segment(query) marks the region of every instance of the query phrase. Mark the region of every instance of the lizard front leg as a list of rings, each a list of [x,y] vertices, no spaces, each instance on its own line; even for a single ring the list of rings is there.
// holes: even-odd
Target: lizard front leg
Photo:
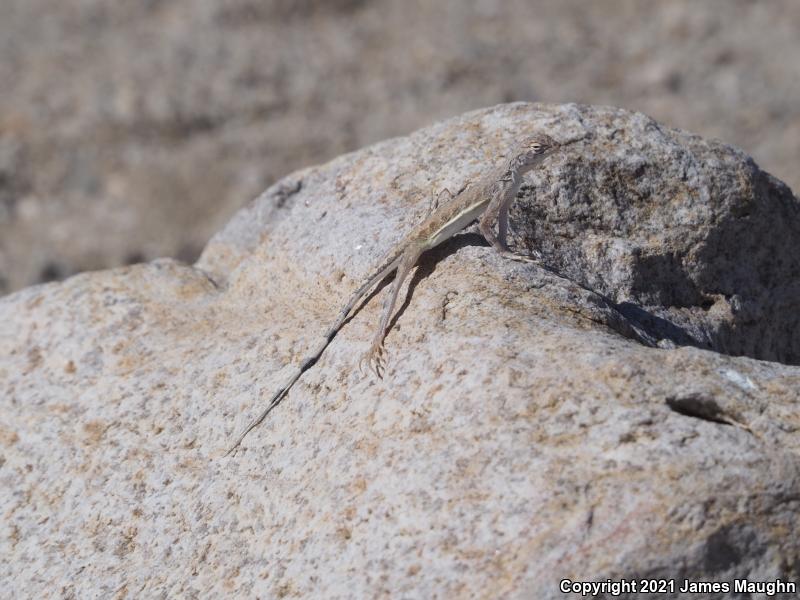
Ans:
[[[498,223],[498,243],[508,251],[507,240],[509,207],[510,203],[501,206],[497,221]]]
[[[497,191],[495,196],[490,202],[479,221],[479,230],[484,237],[502,257],[519,262],[536,262],[531,259],[511,252],[507,245],[508,217],[510,206],[517,195],[513,189]],[[495,221],[498,225],[498,234],[496,237],[493,230]]]

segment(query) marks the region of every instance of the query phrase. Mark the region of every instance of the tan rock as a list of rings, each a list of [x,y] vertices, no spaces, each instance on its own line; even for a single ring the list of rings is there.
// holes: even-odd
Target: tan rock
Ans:
[[[645,577],[729,581],[735,577],[796,579],[798,470],[800,370],[797,349],[797,264],[798,200],[739,151],[655,124],[642,115],[611,108],[513,104],[468,114],[288,176],[243,210],[212,240],[194,268],[168,260],[73,277],[62,283],[29,288],[0,300],[0,507],[2,523],[0,576],[15,597],[398,597],[559,598],[559,581]],[[221,454],[281,379],[282,369],[312,347],[373,260],[425,214],[432,195],[444,186],[456,190],[500,160],[515,138],[538,129],[560,138],[591,131],[593,137],[531,174],[512,218],[518,251],[535,245],[553,270],[504,261],[469,231],[423,258],[386,342],[390,360],[385,380],[361,375],[355,367],[376,325],[381,302],[375,296],[344,328],[323,356],[233,458]],[[727,355],[721,351],[782,360],[787,364]]]

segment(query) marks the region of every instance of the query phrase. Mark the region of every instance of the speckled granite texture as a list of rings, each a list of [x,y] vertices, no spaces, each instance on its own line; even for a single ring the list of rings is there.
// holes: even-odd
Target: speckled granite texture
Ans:
[[[800,361],[797,344],[799,207],[794,195],[738,150],[663,127],[640,114],[602,107],[512,104],[467,114],[288,176],[243,210],[210,242],[195,267],[164,260],[21,290],[0,301],[0,580],[13,597],[72,598],[248,597],[271,598],[559,598],[558,580],[648,576],[713,580],[797,578],[800,562],[797,521],[800,498]],[[281,378],[282,369],[312,347],[371,263],[422,216],[438,189],[457,189],[501,160],[516,138],[541,129],[561,139],[592,135],[529,175],[511,218],[517,252],[541,251],[546,268],[503,261],[471,231],[423,257],[387,339],[390,365],[383,381],[355,369],[377,323],[381,297],[373,297],[235,457],[222,458],[225,450]]]

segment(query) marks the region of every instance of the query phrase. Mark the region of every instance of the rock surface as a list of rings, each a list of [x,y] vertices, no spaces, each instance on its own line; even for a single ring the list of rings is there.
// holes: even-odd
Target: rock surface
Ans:
[[[797,191],[800,127],[800,4],[795,0],[725,0],[652,2],[563,0],[556,2],[521,0],[415,0],[413,7],[391,0],[125,0],[4,0],[0,31],[0,85],[0,294],[83,271],[171,256],[192,262],[208,240],[242,205],[286,173],[472,109],[515,100],[612,104],[642,111],[665,123],[738,144]]]
[[[237,215],[209,244],[194,267],[167,260],[84,275],[14,293],[0,301],[0,556],[0,577],[16,597],[392,597],[561,598],[558,581],[671,576],[680,580],[797,579],[800,574],[797,516],[800,493],[800,376],[797,336],[798,199],[738,150],[661,126],[641,114],[603,107],[512,104],[468,114],[287,176]],[[518,137],[541,129],[562,140],[588,136],[529,175],[511,219],[517,251],[540,249],[546,267],[506,262],[469,231],[423,257],[386,341],[390,362],[385,380],[362,375],[354,367],[376,326],[381,303],[374,295],[235,457],[222,458],[226,446],[258,410],[288,364],[302,359],[379,254],[423,216],[438,189],[458,189],[499,162]]]

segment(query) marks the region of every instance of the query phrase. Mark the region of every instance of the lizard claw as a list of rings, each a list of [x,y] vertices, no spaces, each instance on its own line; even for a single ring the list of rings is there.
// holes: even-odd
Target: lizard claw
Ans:
[[[535,259],[530,257],[519,255],[507,250],[500,253],[503,258],[517,262],[527,263],[531,263],[535,264],[539,262]]]
[[[359,361],[358,365],[359,371],[362,376],[365,375],[364,369],[364,365],[365,363],[369,363],[369,354],[364,354]]]
[[[364,373],[363,366],[366,363],[369,369],[380,379],[382,379],[385,372],[385,365],[386,351],[382,343],[374,343],[370,348],[368,352],[363,356],[359,362],[359,369],[362,374]]]

